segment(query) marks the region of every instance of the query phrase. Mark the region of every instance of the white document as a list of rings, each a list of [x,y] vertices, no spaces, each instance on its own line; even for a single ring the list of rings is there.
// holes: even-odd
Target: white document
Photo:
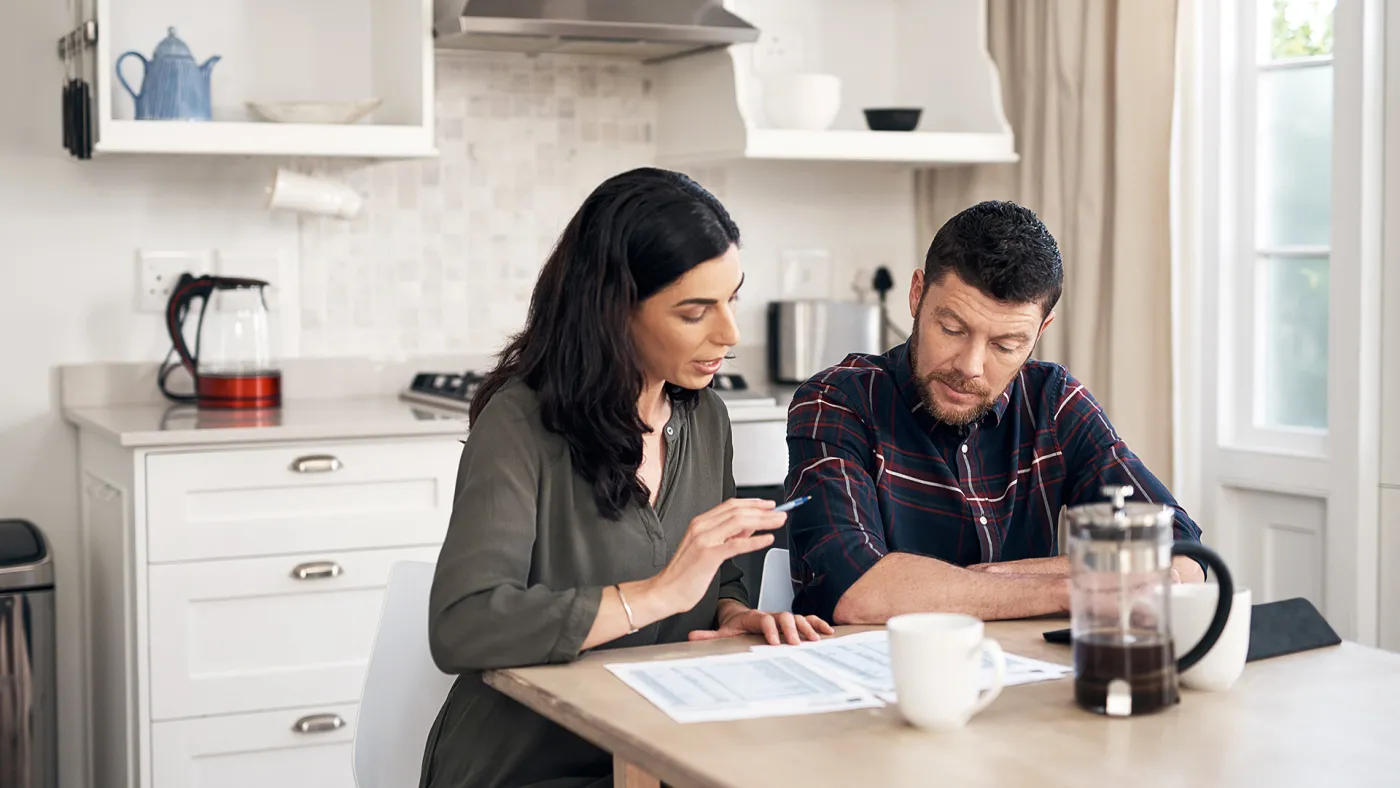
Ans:
[[[605,667],[675,720],[682,723],[730,720],[815,713],[877,707],[884,705],[870,690],[834,675],[824,673],[790,653],[766,653],[748,652],[718,656],[631,663],[613,663]]]
[[[857,684],[874,692],[883,700],[895,703],[895,688],[890,664],[888,632],[884,630],[873,630],[867,632],[793,645],[750,647],[754,653],[790,653],[825,674]],[[1058,679],[1072,673],[1072,668],[1016,655],[1005,653],[1006,671],[1002,685],[1009,686]],[[994,681],[995,673],[990,659],[984,656],[981,674],[981,691],[990,688]]]

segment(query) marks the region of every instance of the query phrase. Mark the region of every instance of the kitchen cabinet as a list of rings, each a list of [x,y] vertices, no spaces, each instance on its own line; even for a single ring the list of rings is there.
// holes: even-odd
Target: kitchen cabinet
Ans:
[[[359,698],[390,566],[401,560],[435,560],[448,523],[463,434],[446,421],[437,435],[396,435],[350,439],[260,439],[243,431],[215,430],[201,443],[137,446],[81,423],[78,433],[82,507],[82,576],[89,658],[87,663],[94,785],[98,788],[206,788],[263,784],[353,788],[350,753]],[[218,443],[232,433],[243,442]]]
[[[1013,134],[1002,108],[1000,79],[987,47],[986,0],[725,0],[724,6],[760,29],[759,41],[657,64],[657,160],[676,165],[756,160],[884,162],[913,165],[1017,162]],[[775,122],[765,108],[765,93],[793,89],[775,79],[794,73],[828,74],[839,80],[839,106],[829,127],[816,130]],[[872,131],[862,111],[868,108],[920,108],[921,116],[913,131]],[[768,97],[768,103],[798,104],[806,100],[789,95]]]
[[[312,788],[351,788],[354,784],[351,764],[355,708],[349,705],[238,715],[228,715],[153,724],[153,784],[195,788],[246,788],[253,786]],[[305,712],[306,716],[296,717],[303,727],[319,726],[323,728],[313,736],[300,734],[284,721]]]
[[[85,54],[94,88],[94,152],[98,154],[171,154],[401,158],[434,156],[434,62],[431,28],[431,0],[244,0],[226,3],[192,3],[181,0],[87,0],[84,18],[97,22],[97,46]],[[207,121],[135,119],[134,100],[117,78],[116,65],[119,56],[131,50],[149,58],[172,27],[200,65],[216,55],[220,59],[209,67],[211,118]],[[288,102],[355,102],[373,99],[381,101],[367,116],[355,123],[265,122],[249,105]],[[122,66],[125,79],[140,93],[143,76],[139,58],[129,58]]]

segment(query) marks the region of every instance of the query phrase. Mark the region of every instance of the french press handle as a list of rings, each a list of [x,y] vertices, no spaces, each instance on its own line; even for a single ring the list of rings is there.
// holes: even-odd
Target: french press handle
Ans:
[[[1181,673],[1193,666],[1206,655],[1219,639],[1228,620],[1234,597],[1233,581],[1227,566],[1218,554],[1200,542],[1189,540],[1178,540],[1173,543],[1172,556],[1182,555],[1203,561],[1215,574],[1219,595],[1213,617],[1205,633],[1197,644],[1177,661],[1177,672]],[[1101,488],[1101,494],[1110,500],[1115,511],[1120,512],[1124,509],[1127,499],[1135,493],[1131,485],[1106,485]]]
[[[1181,673],[1193,666],[1209,652],[1223,632],[1230,614],[1234,596],[1233,581],[1227,566],[1217,553],[1199,542],[1188,540],[1178,540],[1172,544],[1172,556],[1181,555],[1206,562],[1209,570],[1214,572],[1219,593],[1215,612],[1204,634],[1198,643],[1177,661],[1177,672]]]

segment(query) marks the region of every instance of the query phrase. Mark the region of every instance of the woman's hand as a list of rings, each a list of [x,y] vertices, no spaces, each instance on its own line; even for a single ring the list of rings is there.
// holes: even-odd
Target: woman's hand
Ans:
[[[784,642],[795,645],[805,640],[817,641],[824,635],[834,635],[834,629],[826,622],[817,616],[799,616],[789,612],[769,613],[750,609],[735,601],[721,608],[717,630],[695,630],[688,635],[691,641],[715,639],[746,634],[761,634],[769,645],[779,645]]]
[[[735,498],[727,501],[693,519],[674,556],[660,573],[644,582],[650,595],[658,601],[663,614],[659,618],[689,610],[701,601],[725,560],[766,547],[773,542],[773,534],[763,532],[779,528],[786,520],[786,513],[773,513],[774,502],[769,500]]]

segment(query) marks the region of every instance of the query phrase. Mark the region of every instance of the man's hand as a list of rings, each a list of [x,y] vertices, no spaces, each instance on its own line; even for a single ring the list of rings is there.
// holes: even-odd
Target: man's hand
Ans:
[[[1173,583],[1200,583],[1205,581],[1205,574],[1198,562],[1188,556],[1173,556],[1171,571]]]
[[[968,570],[993,574],[1030,575],[1052,575],[1069,577],[1069,564],[1067,555],[1053,557],[978,564],[967,566]],[[1173,556],[1171,571],[1172,583],[1193,583],[1205,581],[1204,572],[1195,560],[1186,556]]]
[[[1066,575],[1043,571],[1022,573],[995,571],[980,567],[973,571],[924,556],[895,552],[883,557],[846,591],[835,607],[833,618],[837,624],[883,624],[892,616],[904,613],[929,611],[963,613],[990,621],[1069,612],[1069,581]]]
[[[1027,559],[1012,561],[985,563],[972,565],[966,568],[975,571],[996,574],[1053,575],[1068,577],[1069,573],[1069,565],[1068,556],[1061,556]]]

